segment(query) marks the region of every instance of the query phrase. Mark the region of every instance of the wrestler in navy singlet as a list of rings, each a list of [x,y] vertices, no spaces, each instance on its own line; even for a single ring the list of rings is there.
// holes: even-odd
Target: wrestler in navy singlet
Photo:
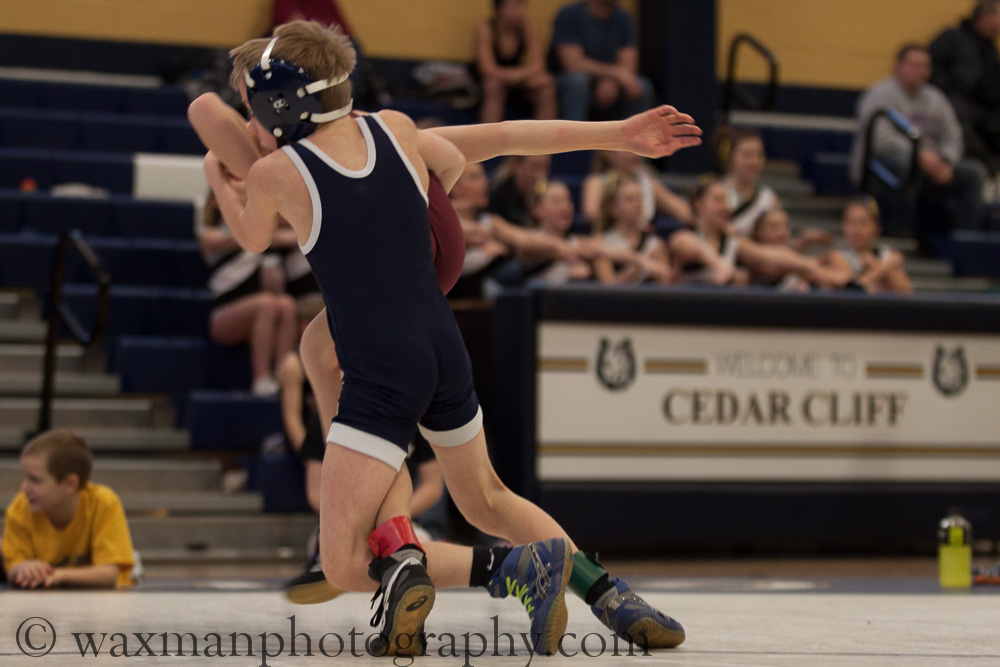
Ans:
[[[313,213],[311,235],[302,250],[313,269],[327,305],[327,317],[344,375],[339,409],[327,440],[400,467],[418,421],[427,440],[444,446],[464,444],[480,430],[481,414],[474,388],[470,361],[450,307],[438,286],[432,255],[426,195],[415,170],[380,117],[373,115],[356,119],[367,145],[368,159],[362,170],[346,170],[306,138],[283,149],[296,166],[310,191]]]

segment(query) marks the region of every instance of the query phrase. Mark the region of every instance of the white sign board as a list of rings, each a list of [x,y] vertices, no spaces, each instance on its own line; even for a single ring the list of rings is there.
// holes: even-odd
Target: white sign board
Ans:
[[[989,336],[648,326],[542,323],[539,328],[538,369],[538,412],[539,476],[543,479],[616,478],[620,479],[945,480],[1000,481],[1000,340]]]

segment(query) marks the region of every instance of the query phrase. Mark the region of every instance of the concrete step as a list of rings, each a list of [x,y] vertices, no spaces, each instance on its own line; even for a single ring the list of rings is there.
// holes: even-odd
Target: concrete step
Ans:
[[[196,517],[190,516],[159,518],[140,516],[128,519],[134,546],[145,556],[146,550],[182,550],[193,554],[222,549],[240,553],[251,551],[281,552],[286,554],[304,556],[307,541],[318,521],[314,514],[263,514],[255,516]]]
[[[133,491],[127,492],[116,489],[127,515],[161,517],[215,515],[259,515],[263,510],[263,498],[257,493],[225,494],[221,492],[191,491],[183,492],[173,491],[153,493]],[[10,491],[2,496],[2,507],[6,508],[16,495],[16,491]]]
[[[145,493],[133,492],[120,494],[127,513],[132,514],[145,514],[159,517],[197,515],[259,515],[263,512],[264,506],[262,495],[255,493],[226,494],[220,491],[208,492],[179,492],[170,491],[157,493]]]
[[[52,426],[63,427],[125,427],[144,428],[173,426],[173,412],[167,401],[141,398],[105,399],[64,398],[53,401]],[[9,428],[31,429],[36,427],[41,403],[39,399],[27,398],[0,398],[0,423]]]
[[[128,523],[134,547],[139,551],[145,565],[151,562],[183,562],[187,563],[259,560],[305,560],[308,539],[318,523],[318,518],[311,514],[262,514],[251,516],[179,516],[161,517],[140,515],[128,516]],[[0,518],[0,532],[4,524]]]
[[[112,396],[119,393],[121,384],[119,376],[110,374],[90,373],[58,372],[55,378],[55,395],[67,397],[85,397]],[[17,396],[40,395],[42,388],[43,380],[41,372],[4,372],[0,377],[0,396]]]
[[[43,343],[46,335],[46,324],[40,321],[13,319],[0,320],[0,343]]]
[[[764,111],[734,110],[730,112],[730,124],[737,126],[749,126],[761,128],[784,128],[804,130],[819,130],[844,133],[854,133],[857,128],[857,121],[854,117],[794,114]]]
[[[82,436],[94,452],[109,452],[150,454],[184,452],[190,450],[190,438],[187,431],[168,427],[152,428],[88,426],[73,426],[73,430]],[[0,451],[12,453],[19,452],[25,441],[27,433],[37,426],[33,421],[30,426],[20,428],[0,427]]]
[[[768,162],[761,180],[774,189],[782,199],[786,197],[796,197],[813,196],[813,188],[811,183],[802,179],[800,174],[801,169],[797,162],[772,160]],[[670,172],[661,174],[661,181],[675,192],[685,197],[697,187],[702,177],[697,174],[674,173]]]
[[[44,366],[44,359],[45,349],[44,345],[17,344],[0,344],[0,369],[12,372],[30,371],[35,372],[41,372]],[[81,372],[90,366],[87,362],[85,352],[81,346],[75,344],[57,345],[56,353],[57,371],[74,372]]]
[[[100,455],[95,461],[92,480],[111,487],[121,494],[140,492],[154,493],[161,492],[218,492],[221,488],[222,463],[214,460],[196,461],[181,461],[134,459],[111,459]],[[0,493],[17,490],[21,482],[19,464],[16,458],[0,460]]]
[[[935,277],[912,277],[912,281],[915,291],[924,292],[952,292],[985,293],[994,290],[997,286],[991,281],[984,278],[960,277],[939,278]]]
[[[952,277],[952,266],[950,262],[943,260],[915,257],[906,258],[906,269],[909,275],[914,278],[937,278],[939,279]]]
[[[0,290],[0,320],[9,319],[32,319],[36,320],[40,318],[40,309],[33,290],[27,289],[12,289],[8,288]]]
[[[0,292],[0,319],[16,319],[20,317],[21,313],[21,298],[15,293]]]
[[[200,550],[194,550],[163,548],[148,548],[141,551],[141,558],[144,566],[176,566],[197,568],[195,576],[200,576],[206,565],[225,566],[253,564],[266,566],[271,565],[284,568],[294,565],[297,569],[303,567],[307,559],[305,546],[298,548],[287,547],[267,548],[211,548]]]

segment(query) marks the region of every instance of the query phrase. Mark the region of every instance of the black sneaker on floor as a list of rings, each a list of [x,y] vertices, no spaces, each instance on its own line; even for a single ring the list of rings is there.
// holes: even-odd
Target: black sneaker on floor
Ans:
[[[328,582],[322,571],[318,557],[312,559],[305,572],[285,582],[284,590],[286,598],[296,604],[320,604],[334,599],[343,592]]]
[[[368,574],[382,583],[372,599],[372,606],[382,596],[378,607],[370,623],[374,628],[383,623],[378,637],[371,642],[370,650],[373,656],[394,655],[423,655],[426,647],[426,638],[424,634],[424,622],[433,607],[435,600],[435,589],[426,571],[426,556],[416,548],[404,548],[388,557],[372,560]]]

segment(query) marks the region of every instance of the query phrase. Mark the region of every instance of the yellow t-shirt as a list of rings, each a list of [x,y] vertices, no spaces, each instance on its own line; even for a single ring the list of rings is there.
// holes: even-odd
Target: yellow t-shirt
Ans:
[[[3,561],[6,572],[27,559],[40,559],[55,567],[118,564],[120,571],[117,586],[129,585],[130,573],[134,564],[133,547],[122,504],[114,491],[104,485],[89,483],[81,490],[77,511],[70,524],[61,530],[54,527],[44,512],[31,513],[26,496],[21,491],[7,507],[2,543]]]

